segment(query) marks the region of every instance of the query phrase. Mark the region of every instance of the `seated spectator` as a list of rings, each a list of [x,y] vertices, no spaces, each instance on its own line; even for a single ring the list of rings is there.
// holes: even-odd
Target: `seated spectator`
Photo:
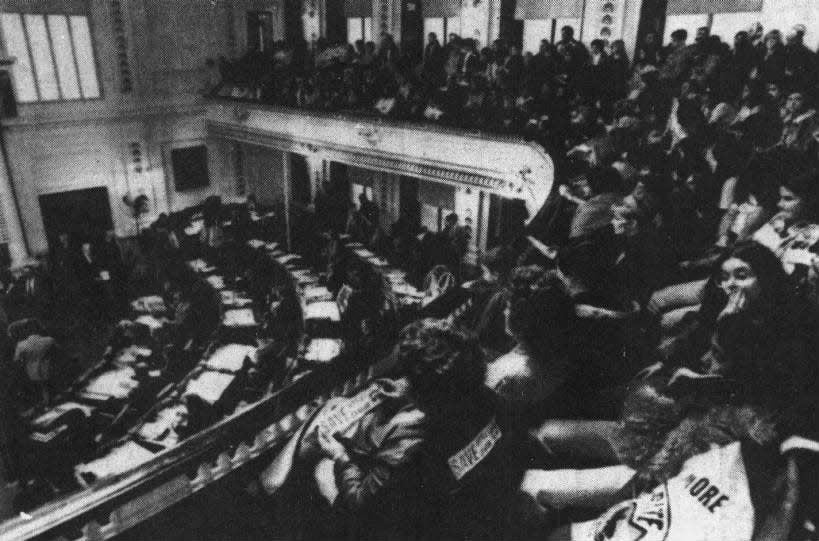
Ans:
[[[783,129],[780,144],[786,148],[804,151],[813,140],[814,134],[819,127],[819,119],[815,109],[808,106],[808,98],[804,92],[791,92],[788,98],[785,108],[787,112],[783,119]]]
[[[507,287],[506,332],[517,342],[513,349],[488,365],[486,385],[506,401],[518,407],[529,408],[549,397],[564,381],[568,372],[568,359],[567,354],[568,336],[567,331],[573,323],[573,305],[562,284],[554,280],[541,284],[545,270],[537,266],[516,268]]]

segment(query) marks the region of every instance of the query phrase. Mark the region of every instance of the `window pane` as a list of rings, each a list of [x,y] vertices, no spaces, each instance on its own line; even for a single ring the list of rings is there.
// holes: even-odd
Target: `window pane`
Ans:
[[[56,64],[59,77],[59,83],[63,99],[81,99],[77,73],[73,56],[71,38],[68,27],[68,22],[66,16],[60,15],[47,15],[48,26],[51,37]]]
[[[363,39],[361,28],[361,18],[347,18],[347,31],[348,43],[355,43],[358,39]]]
[[[443,35],[443,18],[424,18],[424,43],[426,47],[426,37],[429,33],[433,32],[437,35],[439,43],[443,43],[447,37]]]
[[[0,17],[0,23],[8,56],[17,57],[13,68],[16,98],[21,103],[37,101],[38,97],[33,74],[23,30],[22,19],[19,14],[3,13]]]
[[[96,66],[88,20],[86,16],[70,16],[70,25],[77,62],[79,69],[79,74],[82,93],[85,98],[98,98],[100,95],[99,83],[97,77]]]
[[[40,100],[56,100],[60,98],[55,67],[53,61],[44,15],[24,14],[24,21],[28,35],[34,67],[40,93]]]
[[[372,41],[372,27],[373,21],[372,17],[366,17],[364,20],[364,38],[365,42]]]

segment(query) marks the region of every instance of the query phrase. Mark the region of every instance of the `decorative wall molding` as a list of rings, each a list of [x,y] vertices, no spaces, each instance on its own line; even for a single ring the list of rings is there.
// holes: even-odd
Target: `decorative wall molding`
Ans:
[[[240,106],[241,115],[236,115],[236,105],[215,103],[208,105],[206,125],[208,137],[239,142],[307,155],[318,155],[323,159],[365,168],[478,190],[525,201],[531,218],[537,212],[550,192],[554,177],[552,159],[537,145],[516,138],[469,134],[427,125],[394,122],[343,115],[324,115],[280,107],[248,105]]]
[[[110,0],[111,12],[111,16],[113,24],[113,32],[116,44],[118,67],[118,71],[120,79],[120,92],[125,93],[129,93],[133,91],[133,79],[128,51],[128,41],[123,14],[121,0]]]

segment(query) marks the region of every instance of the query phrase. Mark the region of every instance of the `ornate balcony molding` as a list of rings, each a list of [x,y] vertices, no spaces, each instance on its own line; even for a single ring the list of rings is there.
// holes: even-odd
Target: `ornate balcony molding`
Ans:
[[[530,216],[534,216],[549,194],[554,178],[553,161],[541,147],[517,138],[457,131],[437,126],[391,121],[348,114],[325,114],[289,108],[230,102],[211,102],[207,108],[206,126],[209,137],[252,144],[305,155],[319,154],[322,158],[374,170],[398,174],[452,185],[458,188],[476,189],[508,198],[525,200]]]

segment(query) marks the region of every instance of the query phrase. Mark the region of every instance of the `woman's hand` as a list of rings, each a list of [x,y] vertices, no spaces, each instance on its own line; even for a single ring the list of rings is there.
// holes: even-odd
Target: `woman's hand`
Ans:
[[[721,319],[731,314],[736,314],[741,312],[747,307],[747,297],[744,291],[738,290],[729,294],[727,304],[717,318]]]
[[[321,451],[325,456],[334,460],[334,461],[347,458],[346,448],[331,433],[324,431],[318,431],[317,435],[319,447]]]

